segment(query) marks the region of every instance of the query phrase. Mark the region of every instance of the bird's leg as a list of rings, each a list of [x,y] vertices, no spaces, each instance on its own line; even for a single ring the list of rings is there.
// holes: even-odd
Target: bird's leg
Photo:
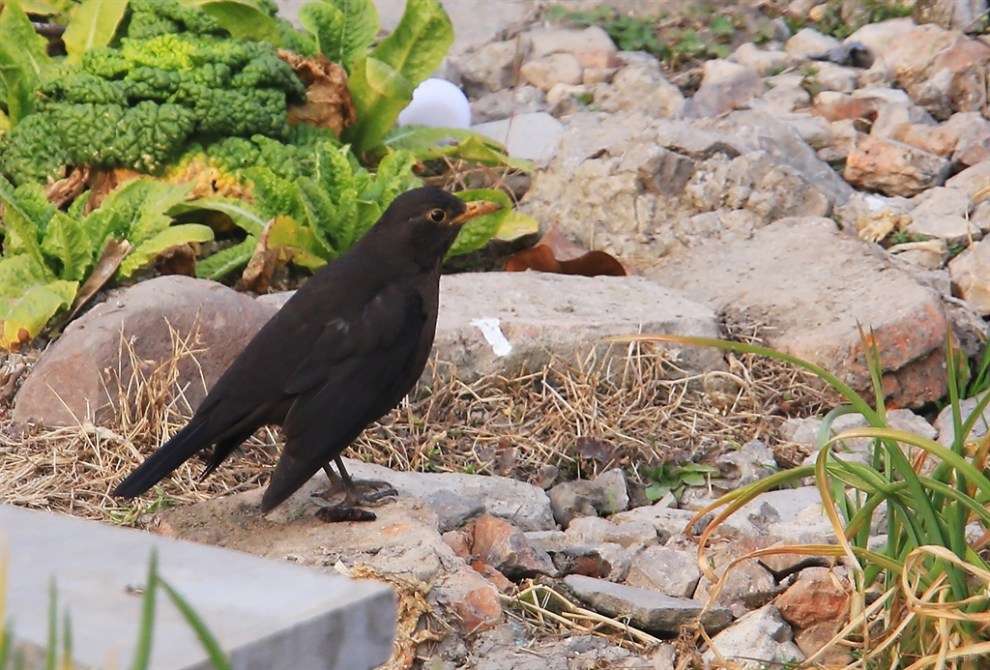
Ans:
[[[336,473],[327,463],[323,468],[331,482],[331,490],[336,490],[338,481],[344,490],[344,499],[338,503],[321,507],[316,513],[317,518],[326,522],[353,521],[370,521],[376,519],[376,515],[372,512],[362,509],[360,505],[372,505],[379,502],[384,498],[397,496],[397,492],[388,482],[368,480],[356,483],[352,480],[339,456],[334,459],[337,469]],[[366,493],[359,489],[367,489]]]
[[[354,504],[371,505],[389,497],[397,497],[398,493],[394,487],[387,482],[380,480],[366,480],[354,482],[344,466],[342,459],[338,455],[334,460],[347,497],[346,500]]]

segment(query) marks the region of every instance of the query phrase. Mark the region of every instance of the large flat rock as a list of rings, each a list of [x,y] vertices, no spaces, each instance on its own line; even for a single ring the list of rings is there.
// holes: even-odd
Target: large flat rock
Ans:
[[[682,293],[642,277],[585,277],[533,272],[516,273],[473,273],[445,276],[441,280],[441,303],[435,347],[437,360],[454,364],[458,378],[469,380],[486,374],[540,368],[554,355],[573,362],[585,359],[592,349],[601,349],[600,363],[607,357],[627,354],[625,345],[605,345],[605,337],[653,333],[718,337],[719,331],[715,311]],[[672,352],[679,368],[689,375],[721,368],[721,354],[713,349],[685,348]]]
[[[946,388],[944,359],[946,317],[940,296],[865,243],[839,230],[832,220],[816,217],[784,218],[754,232],[747,240],[713,241],[685,253],[663,259],[644,273],[660,282],[680,289],[695,299],[762,327],[766,344],[822,366],[856,389],[867,390],[870,384],[860,329],[874,332],[883,369],[888,404],[914,406],[942,397]]]
[[[143,598],[128,591],[145,583],[151,553],[157,551],[159,574],[187,600],[226,651],[235,669],[352,670],[376,667],[389,658],[396,625],[395,601],[390,587],[376,581],[357,581],[280,561],[264,560],[248,554],[11,506],[0,506],[0,552],[7,560],[5,606],[16,644],[30,650],[47,646],[50,583],[57,587],[59,622],[65,612],[71,621],[74,668],[128,667],[134,657]],[[150,668],[175,670],[212,668],[194,632],[162,591],[158,594]]]

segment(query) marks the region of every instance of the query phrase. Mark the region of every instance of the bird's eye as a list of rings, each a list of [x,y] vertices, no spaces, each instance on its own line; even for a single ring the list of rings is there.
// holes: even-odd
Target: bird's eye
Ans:
[[[444,210],[439,208],[435,208],[429,212],[429,218],[435,223],[441,223],[446,219],[447,215]]]

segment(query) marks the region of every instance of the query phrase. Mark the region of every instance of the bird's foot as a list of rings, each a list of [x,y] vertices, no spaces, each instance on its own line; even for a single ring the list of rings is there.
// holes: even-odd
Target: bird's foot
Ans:
[[[346,498],[349,502],[356,504],[367,505],[373,505],[385,501],[385,499],[398,497],[398,492],[392,485],[385,481],[379,480],[362,480],[352,482],[352,487],[347,491]]]
[[[343,501],[322,506],[316,511],[316,517],[325,522],[360,521],[372,521],[377,518],[374,513],[362,507],[367,506],[372,506],[383,503],[386,499],[398,497],[396,489],[387,482],[375,480],[352,481],[350,486],[345,486]],[[338,487],[315,494],[324,500],[328,500],[336,496],[340,491]]]

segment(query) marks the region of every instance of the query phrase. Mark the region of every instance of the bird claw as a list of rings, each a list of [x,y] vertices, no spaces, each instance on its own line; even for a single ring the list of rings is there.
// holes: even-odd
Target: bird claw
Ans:
[[[363,505],[373,505],[389,498],[398,498],[398,492],[392,485],[385,481],[377,480],[363,480],[353,482],[353,488],[348,492],[347,499],[350,502]]]
[[[351,487],[339,482],[326,489],[313,494],[324,500],[329,501],[339,496],[342,488],[344,493],[343,503],[354,505],[371,506],[382,503],[387,499],[399,497],[397,490],[387,482],[376,480],[353,481]]]

